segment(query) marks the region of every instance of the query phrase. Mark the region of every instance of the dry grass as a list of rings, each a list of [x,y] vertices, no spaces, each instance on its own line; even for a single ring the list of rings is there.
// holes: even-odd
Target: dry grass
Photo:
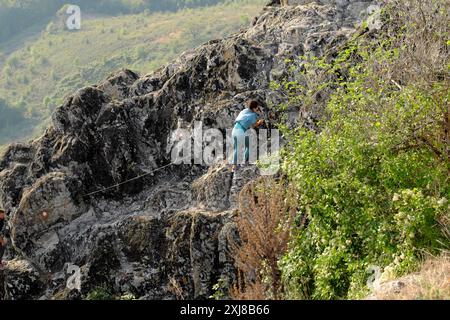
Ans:
[[[389,4],[395,9],[391,11],[394,16],[392,17],[396,23],[397,27],[389,31],[396,35],[401,33],[403,37],[397,37],[399,42],[396,47],[401,48],[401,59],[397,59],[395,64],[391,64],[390,70],[392,79],[402,82],[412,82],[426,86],[431,86],[436,82],[441,81],[449,76],[447,66],[450,54],[447,43],[449,32],[450,19],[449,10],[450,5],[447,0],[394,0]]]
[[[382,283],[369,298],[379,300],[450,300],[450,254],[446,253],[439,257],[431,257],[426,260],[418,272],[393,281]]]
[[[410,129],[417,144],[426,146],[431,151],[444,163],[448,163],[450,159],[450,107],[447,100],[450,84],[450,75],[448,68],[450,61],[450,48],[448,44],[450,19],[449,9],[450,5],[447,0],[393,0],[390,4],[394,9],[390,11],[394,22],[393,27],[386,33],[392,35],[398,42],[393,44],[398,50],[399,57],[393,61],[382,63],[373,69],[377,75],[402,91],[406,86],[413,86],[417,92],[428,92],[437,111],[422,121],[422,125]]]
[[[235,260],[238,271],[238,283],[231,289],[231,298],[242,300],[282,299],[283,289],[281,279],[281,273],[278,267],[278,261],[286,251],[290,237],[294,218],[297,211],[296,204],[296,197],[293,189],[271,178],[263,178],[246,186],[242,191],[239,198],[239,215],[237,219],[237,224],[241,240],[241,244],[234,243]]]
[[[177,300],[184,300],[185,298],[182,287],[178,281],[173,277],[170,277],[169,282],[169,291],[173,293],[175,296]]]

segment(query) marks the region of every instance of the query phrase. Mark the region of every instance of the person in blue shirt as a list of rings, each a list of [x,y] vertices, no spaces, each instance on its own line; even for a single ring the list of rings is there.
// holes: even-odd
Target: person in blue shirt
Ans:
[[[262,117],[262,113],[258,102],[254,101],[248,101],[248,108],[244,109],[238,116],[235,121],[235,124],[232,133],[234,150],[233,159],[233,171],[236,170],[238,163],[238,149],[239,145],[238,141],[245,138],[245,162],[249,161],[250,144],[250,140],[248,136],[245,136],[246,131],[252,128],[257,128],[261,126],[264,122],[264,120],[258,118]]]

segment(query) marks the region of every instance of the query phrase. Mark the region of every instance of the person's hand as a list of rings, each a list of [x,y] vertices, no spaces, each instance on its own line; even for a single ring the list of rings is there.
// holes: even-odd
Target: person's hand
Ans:
[[[257,121],[256,126],[257,127],[258,127],[264,124],[264,120],[261,119]]]

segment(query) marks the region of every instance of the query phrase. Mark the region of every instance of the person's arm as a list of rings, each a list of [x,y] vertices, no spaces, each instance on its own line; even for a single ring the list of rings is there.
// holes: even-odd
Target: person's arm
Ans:
[[[251,127],[254,129],[256,129],[262,125],[264,124],[264,120],[259,117],[263,117],[263,115],[261,111],[260,110],[256,112],[254,112],[254,123]]]
[[[263,119],[259,119],[252,127],[255,129],[259,128],[260,126],[264,124],[264,120]]]

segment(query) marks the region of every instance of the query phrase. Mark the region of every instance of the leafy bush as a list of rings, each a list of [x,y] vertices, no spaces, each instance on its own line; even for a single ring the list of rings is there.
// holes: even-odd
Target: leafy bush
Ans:
[[[398,275],[414,270],[423,251],[434,252],[449,248],[449,241],[437,221],[448,220],[450,192],[450,112],[448,105],[450,99],[448,71],[449,57],[447,44],[448,34],[441,32],[449,22],[445,12],[449,3],[430,0],[420,4],[415,0],[395,2],[386,12],[387,24],[381,34],[374,38],[372,33],[356,36],[336,57],[312,58],[302,59],[294,70],[298,74],[273,88],[284,91],[291,98],[288,104],[297,105],[303,101],[305,109],[325,105],[321,120],[316,128],[319,133],[301,127],[293,131],[284,130],[289,142],[284,154],[284,171],[300,193],[299,207],[300,213],[308,216],[307,229],[298,230],[289,250],[280,263],[288,298],[334,299],[364,297],[367,293],[368,267],[375,264]],[[311,73],[322,75],[324,82],[311,89],[308,80]],[[419,40],[421,45],[405,46]],[[422,50],[424,44],[428,46],[428,51]],[[427,66],[433,60],[438,62]]]
[[[114,298],[108,290],[102,287],[98,287],[89,292],[86,298],[86,300],[114,300]]]
[[[0,98],[0,114],[2,115],[0,119],[0,130],[5,129],[9,130],[10,129],[16,125],[21,123],[25,120],[22,113],[19,109],[9,105],[7,103],[4,99]]]

